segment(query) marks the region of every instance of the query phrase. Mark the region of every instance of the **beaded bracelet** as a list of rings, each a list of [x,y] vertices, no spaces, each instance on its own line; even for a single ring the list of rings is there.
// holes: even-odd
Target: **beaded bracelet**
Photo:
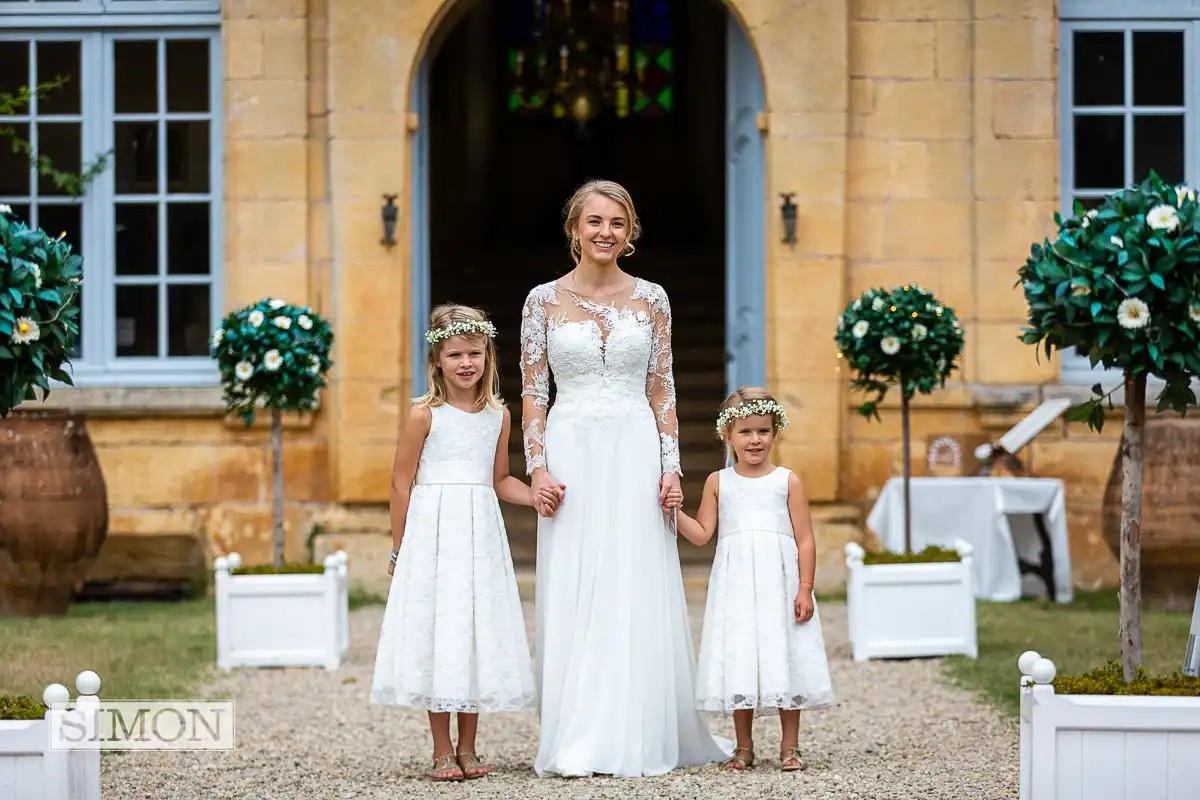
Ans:
[[[395,564],[398,558],[399,548],[394,548],[396,549],[391,550],[389,560],[389,564]]]

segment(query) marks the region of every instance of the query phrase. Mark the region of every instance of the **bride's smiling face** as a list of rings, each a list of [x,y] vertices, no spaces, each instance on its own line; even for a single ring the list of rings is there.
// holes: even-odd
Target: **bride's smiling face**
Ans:
[[[624,248],[629,236],[629,222],[626,211],[621,204],[601,194],[592,194],[584,203],[580,217],[577,232],[580,244],[582,258],[597,264],[606,265],[614,263]]]

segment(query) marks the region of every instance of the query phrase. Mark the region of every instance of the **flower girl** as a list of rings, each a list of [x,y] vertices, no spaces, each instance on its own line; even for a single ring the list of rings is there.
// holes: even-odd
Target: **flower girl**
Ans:
[[[535,498],[529,486],[509,474],[508,451],[510,416],[500,397],[493,324],[478,310],[458,305],[444,305],[433,310],[428,340],[428,393],[415,400],[399,440],[393,471],[391,510],[393,545],[388,569],[392,579],[382,623],[369,702],[427,710],[434,743],[432,779],[453,781],[484,777],[489,773],[474,751],[479,712],[516,711],[537,706],[523,612],[498,499],[552,513],[562,495]],[[458,712],[458,749],[451,742],[450,713]]]
[[[725,399],[716,426],[734,464],[708,476],[696,520],[680,511],[677,530],[691,542],[701,547],[718,532],[718,542],[710,577],[697,678],[696,703],[701,710],[733,714],[737,745],[723,769],[744,770],[755,764],[752,734],[755,713],[780,716],[782,732],[781,769],[788,772],[805,768],[798,742],[800,710],[828,707],[833,704],[833,693],[819,616],[814,597],[815,547],[809,509],[798,475],[770,462],[776,432],[788,426],[785,411],[769,393],[759,387],[743,387]]]

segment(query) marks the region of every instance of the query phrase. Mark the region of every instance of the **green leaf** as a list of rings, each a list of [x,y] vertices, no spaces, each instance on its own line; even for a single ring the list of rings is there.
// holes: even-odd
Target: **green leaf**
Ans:
[[[1159,289],[1164,290],[1166,289],[1166,285],[1162,275],[1155,273],[1151,273],[1149,276],[1149,282]]]

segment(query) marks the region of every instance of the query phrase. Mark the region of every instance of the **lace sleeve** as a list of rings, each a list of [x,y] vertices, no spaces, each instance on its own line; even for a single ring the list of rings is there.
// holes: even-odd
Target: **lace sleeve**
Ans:
[[[672,315],[668,298],[664,290],[655,284],[648,284],[647,298],[651,312],[652,336],[652,352],[648,363],[646,388],[647,396],[656,415],[660,438],[661,469],[664,474],[672,472],[682,475],[680,460],[679,431],[676,409],[676,394],[673,373],[672,334]]]
[[[544,427],[549,401],[549,367],[547,355],[547,316],[543,298],[538,288],[528,295],[523,308],[521,325],[522,427],[527,476],[537,468],[546,466],[544,447]]]

